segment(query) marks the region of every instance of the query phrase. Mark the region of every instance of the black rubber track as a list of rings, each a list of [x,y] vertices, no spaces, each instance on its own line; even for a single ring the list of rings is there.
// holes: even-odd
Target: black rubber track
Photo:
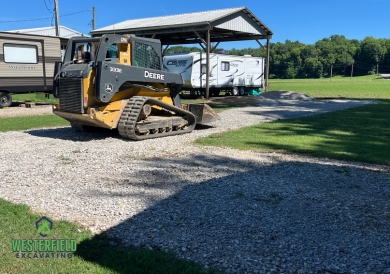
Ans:
[[[134,96],[129,100],[122,113],[118,125],[118,129],[119,133],[122,137],[138,141],[141,140],[170,136],[188,133],[192,132],[195,127],[196,123],[196,118],[192,113],[182,109],[170,104],[165,103],[161,101],[151,97]],[[135,131],[136,124],[141,111],[142,107],[146,103],[159,106],[169,111],[173,111],[177,115],[188,121],[188,123],[185,129],[175,130],[168,132],[159,132],[155,134],[143,135],[137,135]]]

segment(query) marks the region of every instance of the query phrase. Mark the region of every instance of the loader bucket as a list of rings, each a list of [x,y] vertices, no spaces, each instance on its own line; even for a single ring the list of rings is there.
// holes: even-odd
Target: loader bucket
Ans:
[[[196,118],[196,124],[207,124],[215,122],[220,119],[220,117],[209,105],[205,104],[182,104],[182,108],[194,114]]]

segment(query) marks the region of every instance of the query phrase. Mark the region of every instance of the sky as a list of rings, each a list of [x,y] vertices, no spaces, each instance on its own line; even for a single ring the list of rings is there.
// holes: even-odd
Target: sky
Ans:
[[[369,35],[375,38],[390,38],[390,0],[296,0],[292,1],[286,0],[250,0],[234,1],[230,0],[218,1],[203,0],[191,1],[164,1],[150,0],[146,1],[126,0],[84,0],[80,1],[58,0],[59,6],[60,24],[67,27],[86,34],[92,30],[92,6],[96,11],[96,28],[100,28],[127,20],[132,19],[162,16],[227,8],[246,7],[262,22],[273,31],[272,43],[289,41],[298,41],[305,44],[313,44],[317,41],[335,34],[344,36],[348,39],[355,39],[362,40]],[[15,0],[13,1],[2,1],[2,6],[0,10],[0,31],[15,30],[21,29],[54,26],[55,22],[53,16],[54,0]],[[220,48],[229,49],[233,48],[240,49],[250,47],[254,48],[259,47],[256,41],[243,41],[241,42],[227,42],[219,44]]]

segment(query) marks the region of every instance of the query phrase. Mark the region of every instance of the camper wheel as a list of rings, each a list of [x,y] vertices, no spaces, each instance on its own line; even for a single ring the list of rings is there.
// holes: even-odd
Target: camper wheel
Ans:
[[[240,96],[244,96],[245,94],[245,87],[240,87],[239,90],[239,94]]]
[[[233,87],[232,91],[233,95],[234,96],[238,96],[239,94],[239,88],[237,87]]]
[[[12,98],[11,94],[5,91],[0,91],[0,107],[8,107],[10,106],[12,102]]]

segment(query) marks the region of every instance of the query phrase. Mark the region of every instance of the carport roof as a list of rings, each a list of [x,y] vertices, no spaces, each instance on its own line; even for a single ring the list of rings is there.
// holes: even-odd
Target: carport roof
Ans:
[[[191,44],[200,43],[199,33],[210,30],[210,42],[221,42],[245,40],[267,39],[272,37],[273,32],[262,22],[246,7],[230,8],[166,16],[145,18],[128,20],[92,31],[91,36],[98,36],[111,33],[122,34],[134,34],[138,36],[151,37],[161,40],[162,44],[170,45],[181,44]]]

